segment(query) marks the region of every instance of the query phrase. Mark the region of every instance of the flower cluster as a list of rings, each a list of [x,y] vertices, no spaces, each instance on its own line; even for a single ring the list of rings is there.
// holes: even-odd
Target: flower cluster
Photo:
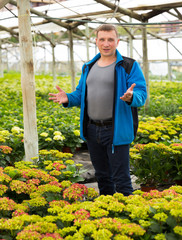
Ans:
[[[0,148],[2,152],[2,153],[6,154],[10,154],[12,152],[12,148],[4,145],[1,145]]]
[[[10,199],[7,197],[4,197],[0,198],[0,211],[4,210],[9,211],[14,211],[12,210],[16,209],[17,204],[11,199]]]
[[[69,199],[70,201],[83,200],[86,195],[87,195],[88,191],[87,187],[85,185],[81,184],[78,184],[76,183],[66,189],[64,190],[63,194],[63,198],[65,199]]]
[[[173,119],[169,120],[170,119],[166,119],[160,116],[161,117],[149,117],[143,121],[141,120],[139,123],[138,133],[137,136],[136,141],[142,143],[146,143],[160,141],[167,141],[171,140],[171,141],[176,138],[178,138],[182,140],[180,133],[181,133],[182,117],[182,116],[177,116]]]

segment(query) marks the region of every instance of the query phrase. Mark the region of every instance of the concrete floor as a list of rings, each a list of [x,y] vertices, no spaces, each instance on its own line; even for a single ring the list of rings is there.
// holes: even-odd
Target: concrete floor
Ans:
[[[85,180],[85,183],[84,183],[87,187],[91,187],[98,191],[98,185],[95,179],[95,175],[94,177],[95,172],[90,159],[90,156],[87,150],[83,150],[76,152],[73,156],[73,161],[74,159],[75,163],[79,163],[83,164],[84,169],[86,169],[86,172],[82,175]],[[136,178],[135,176],[131,176],[133,189],[136,190],[136,189],[140,189],[140,185],[136,184]]]

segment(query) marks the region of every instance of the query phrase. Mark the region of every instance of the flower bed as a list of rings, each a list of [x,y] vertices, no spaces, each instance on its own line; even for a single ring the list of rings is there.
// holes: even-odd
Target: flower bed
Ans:
[[[74,164],[70,158],[70,154],[55,152],[57,157],[54,161],[49,152],[45,151],[41,155],[47,158],[38,164],[42,165],[44,161],[45,168],[43,170],[38,167],[39,165],[26,162],[19,162],[13,167],[0,168],[0,239],[36,240],[43,239],[43,240],[64,239],[69,240],[73,239],[104,240],[110,239],[119,240],[125,240],[154,239],[158,240],[169,239],[181,240],[182,236],[182,186],[173,186],[168,189],[161,192],[155,190],[145,193],[139,190],[135,191],[133,195],[126,197],[119,193],[117,193],[112,196],[98,196],[98,193],[92,188],[87,188],[84,184],[73,183],[68,179],[71,175],[64,174],[65,180],[60,177],[64,172],[67,166],[73,166]]]
[[[162,142],[168,144],[172,142],[182,142],[182,115],[176,115],[176,116],[169,118],[165,118],[161,116],[159,117],[144,117],[140,116],[139,126],[135,143],[151,143]]]
[[[24,155],[23,138],[23,125],[22,100],[20,82],[20,75],[7,75],[3,81],[0,97],[3,102],[0,111],[1,115],[0,124],[0,177],[0,239],[34,240],[39,239],[47,240],[58,239],[64,239],[105,240],[109,239],[122,240],[149,240],[153,239],[160,240],[178,240],[182,239],[182,186],[174,186],[162,192],[155,190],[148,193],[137,191],[132,196],[126,197],[117,193],[113,196],[99,196],[95,190],[77,182],[81,181],[82,166],[73,162],[71,155],[59,152],[64,146],[69,146],[73,151],[82,144],[79,134],[79,108],[65,109],[53,103],[48,100],[48,93],[54,91],[51,77],[36,76],[36,94],[39,144],[40,154],[39,159],[33,159],[34,163],[22,162],[16,162],[22,159]],[[140,123],[137,137],[135,141],[136,145],[131,152],[134,156],[135,162],[143,157],[144,162],[140,161],[140,166],[136,170],[146,169],[150,172],[141,172],[143,179],[151,178],[152,169],[148,162],[150,155],[155,175],[175,179],[181,178],[181,148],[182,136],[181,129],[182,125],[181,104],[181,84],[173,83],[151,83],[151,93],[150,110],[146,112],[153,117],[140,116]],[[69,79],[64,77],[65,81],[60,77],[57,83],[66,91],[70,92]],[[144,109],[140,107],[140,115],[145,114]],[[163,114],[171,118],[158,116]]]
[[[36,94],[37,116],[37,126],[39,142],[39,149],[55,149],[62,150],[63,146],[67,146],[70,147],[73,153],[77,147],[80,147],[83,142],[80,137],[79,128],[79,119],[80,109],[75,107],[74,108],[66,109],[59,105],[49,101],[48,92],[56,92],[51,76],[38,75],[40,76],[36,76]],[[9,157],[11,162],[22,160],[24,155],[23,132],[23,120],[22,95],[20,82],[20,74],[6,74],[5,77],[0,79],[0,82],[2,86],[1,90],[0,99],[3,103],[0,110],[1,117],[0,120],[0,145],[6,145],[14,149]],[[58,81],[57,84],[61,86],[65,91],[71,92],[70,77],[58,77]]]
[[[79,121],[80,109],[76,107],[74,108],[66,109],[48,100],[49,96],[48,95],[49,92],[56,92],[54,87],[56,83],[67,92],[71,92],[71,82],[70,77],[57,77],[57,81],[53,83],[51,76],[37,75],[39,76],[35,76],[36,83],[37,124],[39,143],[39,149],[53,149],[62,150],[64,146],[68,146],[73,153],[77,148],[82,146],[83,142],[80,138],[79,133]],[[182,122],[181,107],[182,97],[181,93],[182,87],[181,83],[151,82],[150,85],[150,111],[144,112],[146,111],[143,107],[139,109],[140,118],[140,122],[137,137],[134,143],[145,143],[162,141],[167,143],[175,141],[182,141],[182,135],[181,131],[182,127]],[[4,166],[12,164],[16,161],[22,160],[24,155],[23,132],[23,121],[22,98],[20,74],[16,73],[12,73],[6,74],[0,80],[1,86],[0,95],[0,99],[3,103],[0,110],[1,117],[0,120],[0,145],[5,145],[13,149],[10,154],[2,154],[2,151],[0,151],[2,161],[0,162],[0,166]],[[150,114],[151,117],[146,117],[146,114]],[[156,118],[152,117],[159,113]],[[78,83],[79,77],[75,79]],[[175,107],[175,111],[171,109]],[[163,116],[159,117],[163,113]],[[168,118],[165,116],[171,116]]]

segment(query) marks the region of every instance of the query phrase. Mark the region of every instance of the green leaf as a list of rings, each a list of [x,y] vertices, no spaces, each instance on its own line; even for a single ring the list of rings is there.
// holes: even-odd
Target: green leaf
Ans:
[[[175,218],[170,215],[170,217],[169,215],[166,221],[167,224],[172,228],[174,228],[177,224],[176,220],[175,219]]]
[[[76,170],[75,166],[73,165],[68,165],[66,169],[68,171],[75,172]]]
[[[75,183],[84,181],[85,179],[79,176],[76,177],[72,178],[69,179],[69,180]]]
[[[18,177],[20,178],[17,178],[17,180],[25,182],[28,180],[22,177]]]
[[[160,224],[157,223],[153,221],[151,225],[150,226],[151,231],[155,233],[161,233],[161,231]]]
[[[14,239],[9,235],[0,235],[0,239],[10,240]]]
[[[166,240],[177,240],[176,235],[172,233],[167,233],[169,234],[165,234]]]
[[[149,211],[150,209],[150,213],[151,212],[154,214],[158,213],[156,212],[158,211],[154,208],[150,206]]]
[[[9,175],[13,180],[15,177],[15,176],[19,175],[19,174],[17,170],[11,170],[10,172],[9,170]]]

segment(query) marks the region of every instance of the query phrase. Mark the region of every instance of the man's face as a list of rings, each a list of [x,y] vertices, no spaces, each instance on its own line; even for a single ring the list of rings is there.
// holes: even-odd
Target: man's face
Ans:
[[[96,44],[101,54],[101,56],[108,57],[114,56],[116,51],[117,45],[118,47],[119,39],[117,37],[116,32],[113,30],[109,31],[99,31],[96,40]]]

